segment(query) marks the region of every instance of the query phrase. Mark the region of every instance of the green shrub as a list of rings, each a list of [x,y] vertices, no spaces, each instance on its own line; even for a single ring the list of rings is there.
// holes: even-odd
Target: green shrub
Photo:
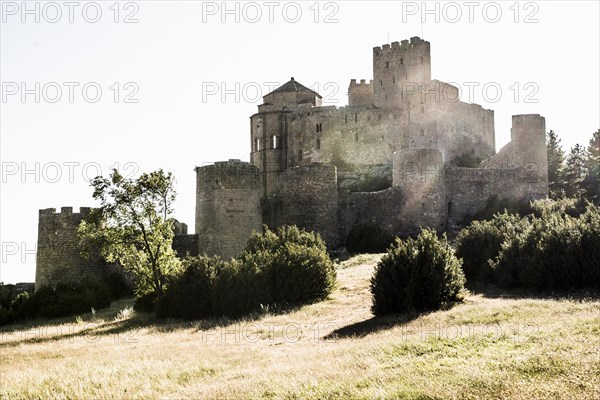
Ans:
[[[124,272],[119,272],[114,270],[110,270],[102,275],[102,280],[108,289],[111,299],[118,299],[131,296],[134,294],[134,286],[132,282],[126,278]]]
[[[327,297],[333,289],[336,279],[336,272],[333,261],[329,257],[325,243],[318,234],[308,232],[299,229],[295,226],[282,226],[275,232],[270,231],[266,226],[263,234],[256,233],[252,235],[241,258],[242,264],[251,271],[257,271],[260,275],[264,275],[264,279],[259,286],[266,286],[263,304],[269,304],[283,306],[293,306],[305,304],[321,300]]]
[[[282,308],[301,305],[324,299],[332,290],[335,284],[336,274],[333,262],[328,256],[325,244],[318,234],[309,233],[294,227],[282,227],[274,232],[265,227],[264,234],[252,233],[241,259],[225,262],[219,259],[203,256],[186,259],[184,263],[185,269],[184,273],[174,279],[164,297],[158,300],[156,309],[159,316],[192,319],[219,316],[238,317],[259,311],[264,308]]]
[[[245,315],[260,311],[262,305],[267,305],[270,301],[270,290],[264,272],[250,263],[244,263],[239,260],[232,260],[223,265],[218,272],[213,293],[213,311],[215,316],[226,316],[236,318]]]
[[[394,243],[378,264],[371,280],[371,291],[373,298],[372,312],[376,315],[409,311],[427,311],[439,309],[442,304],[458,300],[459,294],[463,288],[465,279],[459,261],[455,256],[444,235],[440,240],[433,230],[423,229],[416,239],[411,238],[404,240],[396,239]]]
[[[8,309],[10,305],[11,301],[11,296],[14,285],[10,284],[5,285],[3,282],[0,282],[0,307],[3,307],[4,309]]]
[[[463,269],[467,282],[468,287],[480,283],[486,284],[493,283],[495,279],[493,271],[490,264],[498,255],[504,242],[513,238],[520,232],[524,231],[527,228],[528,222],[527,218],[522,218],[517,215],[505,213],[495,215],[492,220],[475,221],[465,228],[460,231],[456,239],[456,256],[462,259],[463,263]]]
[[[540,290],[566,290],[584,288],[600,288],[600,209],[596,206],[589,204],[585,213],[576,218],[560,210],[547,209],[538,217],[533,217],[529,229],[518,234],[505,245],[492,265],[497,280],[500,286],[507,288],[519,287]]]
[[[97,279],[88,277],[84,277],[80,282],[64,282],[58,283],[55,287],[43,286],[37,290],[31,298],[31,306],[35,317],[55,318],[90,311],[92,307],[96,309],[104,308],[109,306],[111,300],[109,290],[104,283]]]
[[[157,303],[156,310],[159,317],[170,317],[186,319],[199,319],[208,317],[213,314],[213,292],[215,284],[217,272],[225,264],[218,258],[212,258],[205,256],[189,257],[183,260],[184,271],[181,275],[174,279],[164,297],[160,298]]]
[[[137,294],[134,303],[134,310],[144,312],[154,312],[158,296],[155,292],[149,292],[145,293]]]
[[[346,240],[346,247],[349,252],[354,254],[365,253],[380,253],[385,252],[393,240],[393,237],[387,232],[375,224],[361,224],[353,227],[348,234]]]

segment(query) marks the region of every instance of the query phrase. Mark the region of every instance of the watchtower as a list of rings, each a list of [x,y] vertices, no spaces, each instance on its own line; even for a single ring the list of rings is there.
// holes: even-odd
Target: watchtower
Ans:
[[[430,43],[418,37],[412,37],[410,41],[394,42],[373,48],[373,78],[374,105],[384,108],[399,108],[403,100],[403,95],[406,85],[417,85],[431,80]]]
[[[249,163],[236,160],[231,160],[196,168],[197,179],[196,196],[196,211],[195,228],[199,243],[199,254],[205,253],[210,256],[217,255],[225,259],[240,256],[253,229],[262,233],[262,215],[260,199],[262,194],[261,173],[257,167]]]

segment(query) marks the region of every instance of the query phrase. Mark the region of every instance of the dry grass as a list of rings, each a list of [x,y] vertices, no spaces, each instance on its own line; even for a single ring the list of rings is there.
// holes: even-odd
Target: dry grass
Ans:
[[[157,323],[147,316],[124,311],[132,302],[118,302],[110,310],[98,311],[94,320],[88,315],[66,321],[53,321],[54,325],[22,325],[3,331],[0,343],[1,398],[307,398],[512,399],[533,398],[600,399],[600,304],[599,300],[506,298],[469,295],[464,303],[449,310],[418,316],[405,316],[374,319],[370,312],[369,279],[379,256],[358,256],[340,265],[338,287],[329,300],[283,315],[266,315],[254,320],[233,322],[213,321],[190,323]]]

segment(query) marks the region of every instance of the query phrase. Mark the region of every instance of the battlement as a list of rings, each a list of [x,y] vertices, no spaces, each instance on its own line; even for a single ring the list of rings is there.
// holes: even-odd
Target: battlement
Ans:
[[[349,105],[368,105],[372,104],[373,100],[374,87],[373,86],[373,80],[370,80],[367,84],[365,79],[361,79],[359,84],[356,79],[352,79],[349,86],[348,91],[349,101]]]
[[[365,79],[361,79],[359,83],[358,84],[356,79],[351,79],[350,86],[362,86],[367,85],[365,86],[371,85],[373,84],[373,80],[370,80],[367,84]]]
[[[419,37],[413,37],[409,40],[403,40],[400,42],[396,41],[389,44],[384,44],[381,46],[377,46],[373,48],[374,55],[380,55],[387,51],[388,52],[401,51],[405,51],[416,47],[423,46],[429,47],[429,42],[424,40]]]
[[[81,214],[86,215],[90,213],[92,209],[91,207],[80,207],[78,213],[73,213],[73,207],[68,207],[64,206],[66,207],[61,207],[61,209],[60,213],[56,213],[56,208],[39,209],[39,215],[66,215]]]

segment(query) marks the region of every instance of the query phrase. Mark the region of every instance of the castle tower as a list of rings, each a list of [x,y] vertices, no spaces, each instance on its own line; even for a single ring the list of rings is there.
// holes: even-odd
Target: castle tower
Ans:
[[[400,219],[404,230],[408,233],[417,232],[420,226],[433,228],[439,231],[445,228],[447,217],[447,207],[445,191],[444,164],[442,152],[438,150],[428,149],[409,149],[396,152],[393,161],[393,186],[401,188],[401,196],[404,206],[400,214]]]
[[[396,108],[401,106],[403,91],[407,91],[407,86],[411,86],[408,90],[414,90],[414,86],[431,80],[430,43],[418,37],[412,37],[409,41],[404,39],[401,43],[396,42],[373,48],[373,71],[374,77],[373,81],[374,105],[384,108]]]
[[[92,267],[87,265],[81,257],[78,242],[77,229],[80,223],[91,209],[82,207],[79,213],[73,213],[73,207],[62,207],[60,214],[53,208],[39,210],[38,237],[38,242],[36,262],[35,290],[44,285],[52,285],[60,281],[72,281],[81,279],[84,275],[90,273]]]
[[[349,97],[348,102],[349,106],[358,105],[369,105],[373,103],[373,79],[368,83],[363,79],[357,84],[356,79],[352,79],[348,89],[348,95]]]
[[[524,115],[514,115],[512,118],[511,139],[512,149],[512,164],[520,168],[520,180],[525,186],[523,196],[530,199],[536,198],[544,198],[548,196],[548,171],[546,141],[546,135],[545,118],[537,114],[528,114]]]
[[[249,163],[236,160],[230,160],[226,162],[218,162],[213,165],[195,168],[197,175],[195,229],[198,236],[200,254],[205,253],[210,256],[217,255],[225,259],[240,256],[252,231],[262,232],[262,223],[261,204],[262,186],[261,173],[257,167]]]
[[[287,119],[288,109],[294,109],[300,107],[317,107],[322,105],[322,96],[298,82],[292,76],[291,80],[263,97],[263,104],[258,107],[259,112],[250,118],[251,126],[251,152],[250,157],[251,163],[262,171],[263,195],[270,195],[277,189],[279,175],[287,166],[287,151],[288,123]]]

